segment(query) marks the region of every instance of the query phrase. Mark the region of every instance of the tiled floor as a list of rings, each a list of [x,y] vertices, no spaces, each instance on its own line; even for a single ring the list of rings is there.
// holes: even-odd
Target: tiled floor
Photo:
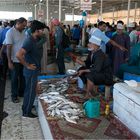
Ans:
[[[11,102],[11,99],[10,94],[11,96],[10,87],[10,81],[7,81],[6,83],[5,94],[6,100],[4,102],[4,112],[5,110],[8,114],[8,116],[3,120],[2,125],[1,136],[1,140],[20,140],[18,139],[27,140],[31,139],[38,140],[43,140],[44,138],[41,129],[39,121],[39,119],[33,119],[27,118],[29,119],[22,118],[22,109],[21,111],[22,101],[24,99],[20,98],[20,103],[15,104]],[[73,63],[66,63],[66,69],[69,69],[75,66]]]
[[[3,120],[2,125],[1,140],[21,140],[19,139],[26,140],[32,139],[35,140],[42,140],[44,139],[43,136],[39,122],[39,120],[38,119],[24,118],[22,116],[21,106],[22,104],[22,98],[20,98],[20,103],[15,104],[11,102],[10,93],[10,81],[7,81],[6,85],[5,96],[7,98],[4,103],[4,112],[5,110],[8,114],[8,116]]]

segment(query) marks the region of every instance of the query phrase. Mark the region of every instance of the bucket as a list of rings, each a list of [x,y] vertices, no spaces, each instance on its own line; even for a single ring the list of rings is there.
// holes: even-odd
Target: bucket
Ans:
[[[86,101],[83,106],[85,113],[85,115],[89,118],[96,118],[100,116],[100,102],[97,100],[91,99],[87,101]]]

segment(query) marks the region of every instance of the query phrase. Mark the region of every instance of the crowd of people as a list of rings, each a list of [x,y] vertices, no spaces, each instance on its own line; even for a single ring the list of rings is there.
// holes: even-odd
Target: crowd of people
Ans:
[[[18,103],[19,101],[18,97],[24,97],[23,104],[22,108],[24,117],[29,117],[33,118],[37,116],[32,113],[32,107],[34,102],[36,90],[37,82],[37,76],[41,73],[46,73],[47,67],[48,50],[56,51],[56,59],[58,67],[58,74],[65,75],[65,68],[64,55],[66,48],[70,48],[74,51],[77,47],[81,46],[82,33],[82,29],[79,24],[75,24],[71,29],[70,25],[63,25],[63,23],[60,23],[58,19],[52,19],[49,27],[40,21],[34,20],[31,17],[27,20],[22,17],[11,22],[5,21],[0,22],[0,80],[5,79],[9,73],[11,80],[11,98],[13,103]],[[102,21],[97,24],[93,25],[91,24],[86,27],[86,31],[85,35],[86,39],[86,48],[88,49],[89,53],[86,60],[82,62],[78,57],[75,61],[83,66],[78,70],[78,74],[86,85],[86,89],[87,93],[85,98],[87,99],[91,97],[93,93],[94,85],[98,85],[103,84],[108,85],[112,85],[113,81],[113,75],[118,76],[119,69],[122,64],[128,61],[131,53],[131,48],[140,42],[140,22],[138,26],[135,22],[125,25],[124,25],[123,21],[119,20],[116,25],[111,25]]]

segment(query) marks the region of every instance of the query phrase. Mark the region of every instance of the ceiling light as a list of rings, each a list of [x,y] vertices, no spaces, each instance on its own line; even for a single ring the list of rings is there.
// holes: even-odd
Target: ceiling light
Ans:
[[[98,2],[92,2],[92,4],[96,4]]]

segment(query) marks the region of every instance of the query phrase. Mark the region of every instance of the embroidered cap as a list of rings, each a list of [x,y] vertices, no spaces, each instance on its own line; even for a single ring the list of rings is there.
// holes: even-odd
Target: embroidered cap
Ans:
[[[124,26],[122,24],[118,23],[117,25],[117,29],[119,29],[123,30],[124,28]]]
[[[99,46],[101,45],[101,39],[95,36],[91,36],[91,39],[90,37],[89,42],[95,44]]]

